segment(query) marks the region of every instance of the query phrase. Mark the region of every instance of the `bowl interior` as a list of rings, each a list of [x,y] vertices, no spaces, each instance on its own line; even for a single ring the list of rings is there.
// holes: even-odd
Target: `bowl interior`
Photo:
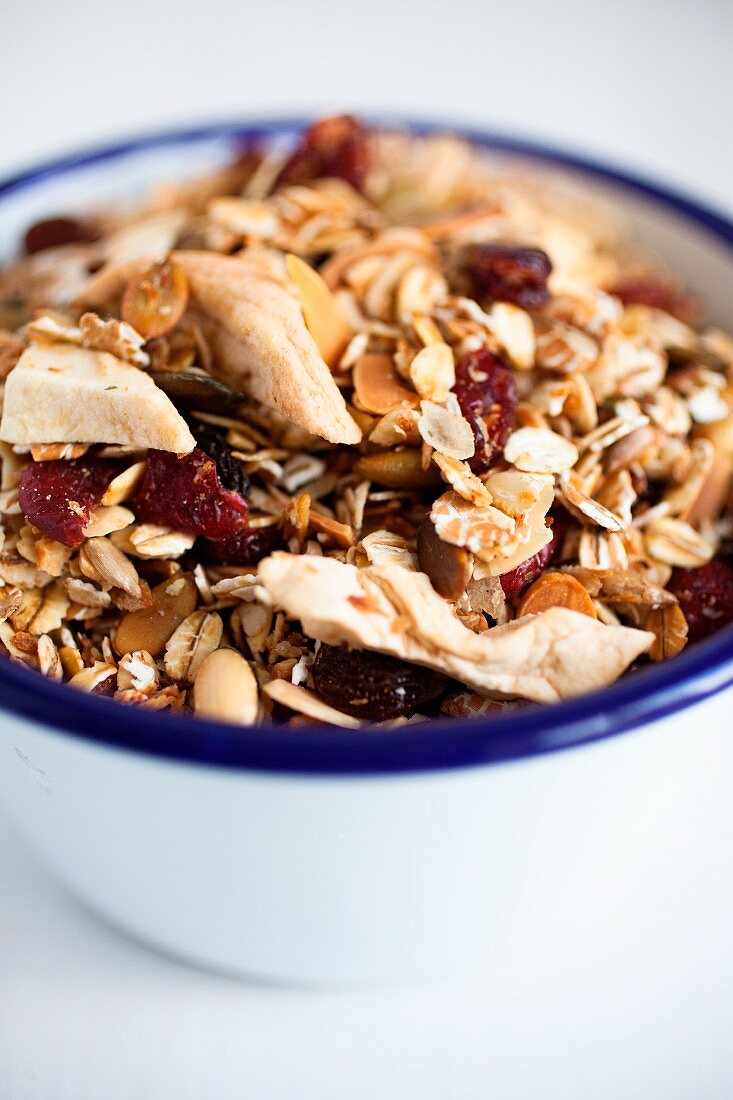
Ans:
[[[380,733],[309,727],[294,734],[279,728],[242,729],[134,710],[68,690],[11,663],[0,661],[0,706],[40,722],[86,737],[134,749],[197,762],[283,771],[344,772],[386,772],[498,762],[572,746],[635,727],[697,701],[733,682],[733,627],[671,662],[641,671],[598,693],[551,707],[531,707],[493,721],[436,721]],[[296,120],[259,123],[228,123],[136,139],[62,159],[0,182],[0,259],[11,257],[25,228],[35,220],[113,202],[136,203],[155,183],[200,174],[227,161],[245,140],[261,136],[271,143],[287,143],[300,124]],[[704,299],[710,321],[730,329],[733,294],[733,225],[718,215],[645,180],[558,151],[472,131],[467,135],[503,165],[518,165],[534,172],[561,174],[584,185],[620,219],[633,239],[678,275]],[[413,124],[415,130],[431,129],[426,124]]]

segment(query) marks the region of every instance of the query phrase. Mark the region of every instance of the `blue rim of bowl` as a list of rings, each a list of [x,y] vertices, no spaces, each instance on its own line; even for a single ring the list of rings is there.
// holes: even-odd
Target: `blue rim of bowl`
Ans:
[[[292,729],[282,726],[240,727],[120,705],[100,697],[76,692],[7,660],[0,660],[0,710],[93,743],[194,764],[280,773],[338,775],[383,775],[515,762],[552,752],[579,747],[642,727],[698,704],[733,685],[733,627],[670,661],[641,669],[603,690],[550,706],[533,706],[494,719],[437,719],[390,729],[346,730],[323,725]],[[448,129],[491,151],[533,160],[557,168],[564,168],[646,198],[710,232],[721,243],[733,250],[733,222],[688,197],[638,176],[553,147],[450,123],[401,120],[397,123],[419,133]],[[282,119],[226,122],[149,134],[94,148],[45,162],[0,182],[0,199],[39,183],[99,163],[167,146],[190,145],[217,139],[238,140],[291,134],[303,125],[303,119]],[[374,121],[392,126],[398,120],[379,118]]]

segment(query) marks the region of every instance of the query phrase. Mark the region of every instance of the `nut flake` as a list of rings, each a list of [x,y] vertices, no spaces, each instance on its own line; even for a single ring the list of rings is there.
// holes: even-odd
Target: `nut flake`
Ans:
[[[194,682],[205,659],[218,648],[222,637],[223,629],[222,619],[217,613],[202,609],[188,616],[176,629],[166,643],[164,661],[165,671],[173,680]]]
[[[573,467],[578,459],[578,451],[573,443],[554,432],[545,429],[528,427],[520,429],[511,434],[504,448],[504,456],[507,461],[522,471],[532,473],[560,473]]]
[[[418,423],[418,427],[422,440],[439,453],[458,460],[471,458],[475,450],[474,436],[471,426],[461,413],[430,401],[423,400],[420,405],[421,413]]]
[[[452,350],[447,344],[435,342],[421,349],[413,359],[410,365],[410,379],[421,398],[440,404],[446,401],[455,384],[455,364]]]

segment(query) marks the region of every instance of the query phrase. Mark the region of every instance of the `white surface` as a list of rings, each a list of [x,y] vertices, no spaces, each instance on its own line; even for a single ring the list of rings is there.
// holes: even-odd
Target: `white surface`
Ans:
[[[592,958],[561,968],[550,952],[529,954],[519,972],[509,964],[458,984],[354,994],[314,994],[250,987],[185,969],[132,945],[88,916],[54,886],[0,821],[0,1096],[5,1100],[197,1100],[202,1097],[427,1100],[521,1097],[637,1097],[652,1100],[728,1097],[733,1086],[733,1057],[726,1037],[733,996],[714,960],[731,914],[716,913],[714,904],[694,931],[670,913],[660,914],[660,935],[637,942],[631,929],[603,947],[618,961],[616,982],[593,984]],[[731,8],[724,0],[677,0],[551,3],[456,0],[450,5],[327,2],[255,4],[221,0],[200,4],[130,0],[123,6],[80,0],[67,6],[35,0],[4,11],[0,171],[89,140],[166,123],[270,109],[369,107],[464,119],[552,139],[658,174],[733,211],[733,156],[727,134],[733,91],[730,62]],[[702,851],[681,870],[691,895],[703,888],[708,853]]]

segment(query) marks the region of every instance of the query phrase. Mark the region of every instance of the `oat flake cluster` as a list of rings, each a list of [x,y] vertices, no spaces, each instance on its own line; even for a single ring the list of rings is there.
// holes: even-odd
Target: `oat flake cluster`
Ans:
[[[282,155],[253,145],[215,175],[160,186],[142,209],[55,216],[28,229],[21,257],[0,272],[0,459],[0,649],[4,656],[88,693],[243,724],[265,721],[392,724],[437,715],[482,716],[530,701],[552,702],[611,683],[631,666],[672,657],[733,619],[729,493],[733,468],[733,339],[703,323],[697,302],[629,245],[606,214],[565,182],[516,177],[458,138],[371,130],[346,116],[316,122]]]

